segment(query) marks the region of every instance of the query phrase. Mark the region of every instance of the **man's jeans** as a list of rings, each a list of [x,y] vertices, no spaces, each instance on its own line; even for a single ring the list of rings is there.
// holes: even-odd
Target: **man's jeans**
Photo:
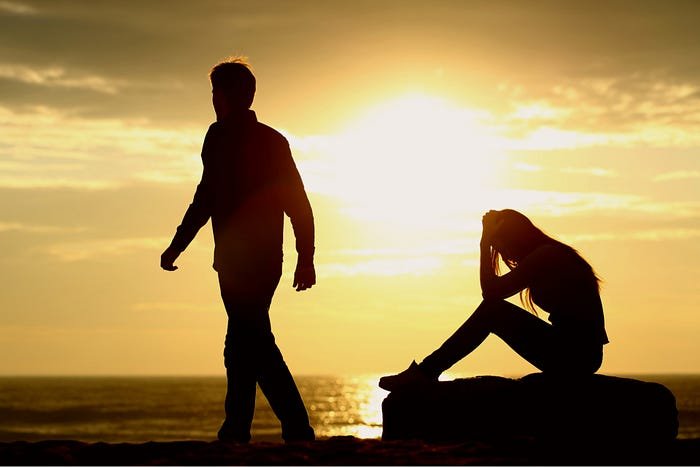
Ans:
[[[225,403],[226,418],[220,437],[240,441],[248,441],[254,413],[257,382],[282,426],[282,436],[286,441],[313,439],[313,430],[310,426],[307,412],[292,376],[275,341],[271,328],[269,310],[272,298],[281,276],[281,266],[267,271],[249,271],[245,274],[218,273],[221,292],[228,317],[224,354],[228,385]]]

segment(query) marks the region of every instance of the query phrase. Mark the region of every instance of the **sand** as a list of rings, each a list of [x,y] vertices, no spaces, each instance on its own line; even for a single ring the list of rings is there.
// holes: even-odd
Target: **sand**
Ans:
[[[66,440],[0,443],[0,463],[7,465],[549,465],[700,465],[700,439],[674,441],[671,445],[649,449],[645,446],[621,446],[593,449],[590,443],[574,443],[552,446],[526,439],[431,444],[420,441],[395,441],[363,440],[351,437],[335,437],[323,440],[287,445],[282,443],[260,442],[243,445],[228,445],[217,442],[196,441],[133,443],[88,443]]]

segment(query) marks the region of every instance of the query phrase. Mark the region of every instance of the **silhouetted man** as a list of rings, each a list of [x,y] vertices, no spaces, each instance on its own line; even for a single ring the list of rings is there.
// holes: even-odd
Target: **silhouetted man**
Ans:
[[[273,295],[281,277],[284,213],[290,217],[296,239],[297,263],[293,284],[297,291],[312,287],[316,281],[313,259],[314,251],[314,226],[312,210],[286,140],[280,133],[258,121],[250,107],[255,93],[255,78],[245,60],[233,59],[217,64],[210,73],[216,122],[209,127],[202,148],[203,174],[192,201],[170,245],[161,256],[161,267],[171,272],[178,268],[173,263],[193,239],[200,228],[211,218],[215,242],[214,261],[228,318],[224,355],[228,383],[225,404],[226,418],[218,433],[219,440],[231,442],[248,442],[254,412],[257,382],[281,422],[284,441],[314,440],[314,435],[303,402],[290,372],[274,339],[269,318],[269,309]]]

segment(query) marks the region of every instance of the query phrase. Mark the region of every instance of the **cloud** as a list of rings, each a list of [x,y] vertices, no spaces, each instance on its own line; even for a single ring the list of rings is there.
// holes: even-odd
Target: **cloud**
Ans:
[[[85,89],[97,92],[109,94],[116,94],[125,83],[95,75],[77,75],[69,72],[65,69],[61,67],[39,68],[33,68],[25,65],[5,64],[0,64],[0,78],[13,80],[28,84],[50,87],[75,88]]]
[[[143,237],[139,238],[101,239],[64,243],[53,245],[48,248],[48,254],[62,261],[69,262],[91,260],[103,258],[109,258],[129,254],[143,250],[160,250],[169,244],[170,239],[165,237]]]
[[[651,229],[628,232],[607,232],[588,234],[562,235],[562,239],[567,242],[575,243],[605,241],[619,241],[623,240],[646,241],[672,241],[693,239],[700,237],[700,229],[668,228],[670,229]]]
[[[566,82],[543,87],[539,85],[501,84],[499,89],[512,100],[510,111],[494,117],[493,123],[500,126],[511,139],[513,149],[556,149],[598,146],[627,147],[640,144],[658,147],[688,147],[700,144],[700,137],[695,129],[700,123],[700,87],[693,81],[687,81],[664,73],[650,72],[572,79]]]
[[[104,189],[113,188],[130,182],[147,180],[155,183],[181,181],[194,181],[201,173],[201,162],[199,154],[204,131],[190,128],[158,128],[143,120],[93,119],[82,118],[50,108],[37,107],[18,112],[0,106],[0,187],[22,188],[43,187],[73,187],[83,189]]]
[[[616,173],[612,170],[603,168],[595,167],[586,168],[574,167],[568,167],[560,170],[564,173],[573,174],[578,174],[589,175],[597,177],[615,177]]]
[[[691,218],[700,217],[700,202],[672,201],[658,201],[645,195],[590,192],[572,192],[537,190],[498,190],[484,194],[494,209],[513,208],[527,213],[557,217],[579,215],[585,213],[596,212],[600,213],[613,212],[618,216],[633,214],[643,214],[666,218]]]
[[[463,238],[458,240],[452,239],[433,243],[429,245],[421,245],[418,249],[413,246],[407,247],[362,248],[350,249],[338,249],[329,254],[336,256],[355,258],[360,257],[370,257],[374,258],[381,257],[388,259],[420,256],[421,257],[462,255],[471,250],[474,243],[472,238]],[[480,222],[472,222],[470,226],[469,233],[480,236],[481,226]]]
[[[177,302],[166,302],[160,301],[158,302],[141,302],[133,304],[132,310],[138,312],[164,312],[168,313],[177,312],[198,313],[202,312],[221,311],[219,306]]]
[[[560,119],[568,115],[572,112],[572,109],[555,108],[546,103],[534,102],[535,103],[519,104],[515,104],[515,110],[510,113],[509,117],[516,120],[523,120],[527,121],[532,120],[543,120],[552,121],[556,119]]]
[[[582,80],[575,84],[555,87],[554,94],[561,97],[560,101],[567,102],[577,109],[577,119],[594,127],[614,125],[625,128],[652,124],[657,126],[690,125],[697,123],[700,118],[700,99],[698,99],[700,88],[693,82],[678,82],[667,76],[643,75],[636,74],[626,77],[603,80]]]
[[[94,179],[96,180],[79,180],[66,178],[40,177],[24,176],[17,178],[0,174],[0,188],[23,189],[50,188],[67,188],[91,191],[95,190],[116,189],[122,185],[115,181]]]
[[[76,233],[83,232],[87,229],[79,227],[65,227],[46,225],[29,224],[18,222],[0,222],[0,232],[20,232],[24,233],[47,234],[70,233]]]
[[[682,171],[677,171],[660,174],[653,178],[653,182],[662,182],[682,180],[690,180],[700,178],[700,171],[686,170]]]
[[[38,10],[33,6],[22,3],[3,0],[5,1],[0,1],[0,12],[2,12],[19,15],[33,15],[38,13]]]
[[[587,175],[597,177],[613,177],[618,176],[614,170],[598,167],[564,167],[559,169],[558,169],[561,173],[578,175]],[[510,165],[512,169],[522,172],[533,173],[545,171],[545,167],[541,165],[523,162],[516,162]]]
[[[388,276],[411,275],[419,276],[432,274],[441,268],[443,264],[442,259],[435,257],[421,257],[417,258],[393,259],[379,259],[360,262],[334,263],[320,264],[317,268],[317,272],[321,277],[346,276]]]
[[[512,165],[513,169],[524,172],[539,172],[543,170],[542,166],[538,165],[531,164],[519,162]]]

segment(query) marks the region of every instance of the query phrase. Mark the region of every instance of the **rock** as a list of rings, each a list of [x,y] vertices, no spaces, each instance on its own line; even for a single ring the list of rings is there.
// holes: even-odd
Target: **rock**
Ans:
[[[635,443],[664,443],[674,440],[678,431],[678,414],[673,394],[664,385],[631,379],[601,375],[573,378],[559,378],[537,373],[519,379],[485,376],[436,383],[392,392],[383,402],[383,440],[418,439],[430,441],[457,441],[511,437],[532,437],[542,440],[614,441],[619,442],[627,440]]]

